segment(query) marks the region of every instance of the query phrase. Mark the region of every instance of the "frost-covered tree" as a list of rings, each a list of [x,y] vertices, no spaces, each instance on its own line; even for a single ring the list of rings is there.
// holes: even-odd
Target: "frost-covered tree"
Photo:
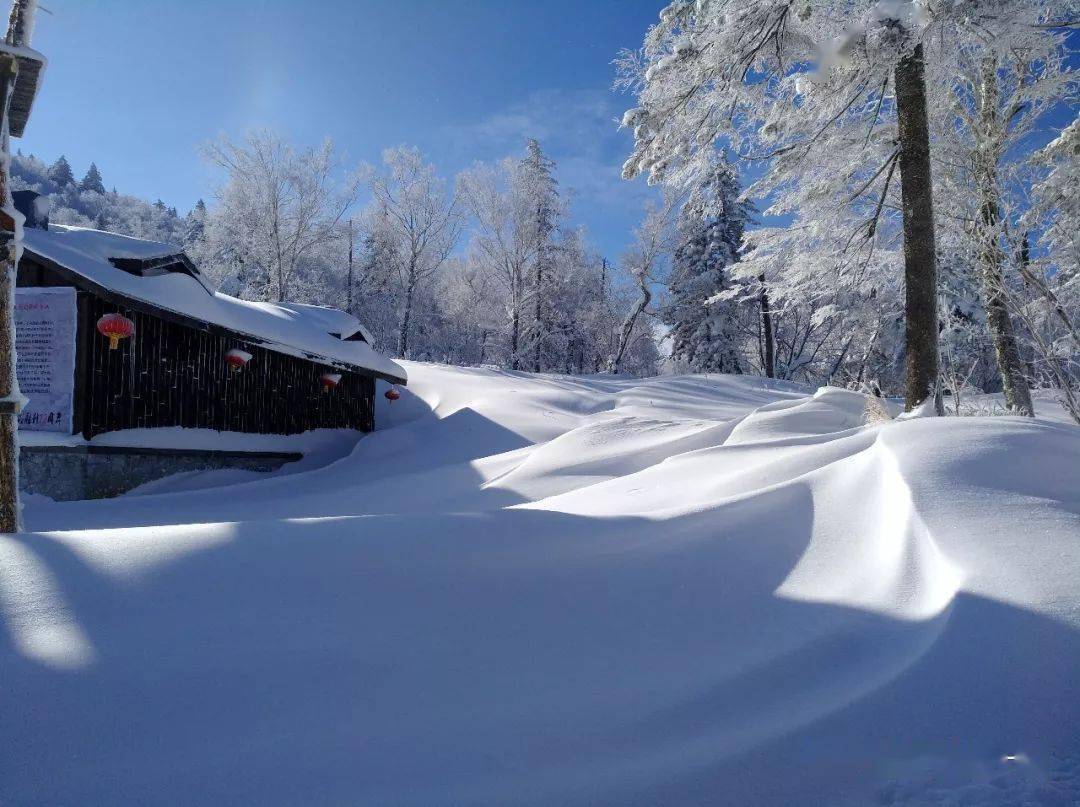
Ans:
[[[1031,192],[1031,204],[1022,217],[1021,224],[1036,233],[1042,256],[1033,256],[1029,236],[1025,233],[1016,254],[1016,263],[1030,297],[1018,310],[1034,359],[1032,364],[1037,377],[1047,380],[1057,390],[1060,401],[1076,422],[1080,424],[1080,234],[1080,203],[1076,189],[1080,186],[1080,121],[1075,120],[1057,137],[1033,155],[1030,163],[1039,172]]]
[[[639,106],[625,114],[624,123],[635,130],[635,149],[623,172],[628,176],[647,172],[652,180],[690,187],[707,165],[707,156],[716,140],[728,141],[746,158],[766,162],[766,173],[749,191],[770,201],[767,213],[796,215],[789,237],[804,246],[812,240],[798,230],[810,228],[825,236],[824,223],[852,225],[838,269],[854,275],[874,261],[881,229],[896,230],[904,256],[906,399],[910,407],[936,390],[938,325],[934,214],[927,105],[937,59],[951,59],[960,38],[1018,29],[1039,30],[1070,1],[1043,0],[949,0],[932,4],[902,0],[856,3],[845,0],[702,0],[693,3],[680,1],[669,5],[648,35],[643,52],[623,54],[620,64],[625,84],[637,92]]]
[[[92,162],[86,174],[79,184],[79,191],[89,191],[104,195],[106,191],[98,167]]]
[[[528,159],[509,158],[494,169],[478,169],[459,180],[460,196],[474,216],[471,246],[464,257],[437,258],[453,249],[454,237],[442,238],[440,250],[421,251],[410,311],[408,350],[413,357],[452,363],[534,367],[537,250],[546,250],[540,282],[543,294],[542,370],[550,372],[595,372],[608,366],[624,314],[636,304],[637,290],[618,280],[610,265],[592,252],[582,230],[570,226],[566,207],[557,209],[558,225],[537,239],[537,184],[524,167]],[[382,192],[359,214],[327,223],[320,238],[307,241],[280,293],[266,244],[273,244],[259,193],[258,171],[236,183],[228,176],[217,204],[209,207],[201,201],[182,217],[163,200],[149,201],[111,191],[80,190],[74,183],[59,187],[49,178],[49,166],[32,155],[16,155],[12,160],[13,189],[31,189],[51,196],[53,222],[93,227],[182,246],[224,292],[252,299],[283,296],[295,301],[347,308],[369,328],[377,350],[397,353],[409,287],[409,232],[421,234],[425,228],[410,229],[410,222],[421,222],[430,205],[402,205],[403,200],[431,201],[429,193],[399,192],[402,187],[415,188],[404,170],[393,183],[390,169],[384,170]],[[655,374],[659,361],[655,336],[645,316],[635,324],[623,354],[623,373]],[[267,160],[281,180],[314,170],[307,152],[291,149],[296,162]],[[325,179],[328,196],[338,198],[351,189],[356,177],[337,170]],[[516,276],[519,343],[511,350],[512,292]],[[452,198],[432,167],[423,165],[429,189],[443,188],[447,203]],[[519,252],[499,247],[499,238],[506,235]],[[452,215],[450,237],[462,224],[460,216]],[[281,221],[291,221],[292,213],[281,213]],[[354,249],[350,275],[349,243]]]
[[[193,208],[186,216],[186,230],[184,240],[185,245],[195,243],[204,237],[207,214],[207,209],[204,200],[199,198]]]
[[[57,224],[66,224],[106,230],[141,238],[186,246],[190,244],[184,219],[170,209],[160,210],[143,199],[113,191],[105,193],[82,190],[73,181],[60,186],[50,178],[50,168],[42,161],[32,155],[15,155],[11,161],[13,190],[27,189],[51,197],[50,221]]]
[[[548,186],[527,170],[525,162],[506,159],[494,167],[481,165],[462,175],[459,182],[463,200],[471,215],[473,223],[471,262],[501,288],[506,314],[506,332],[509,354],[509,367],[520,369],[532,346],[530,342],[530,316],[536,313],[536,269],[550,264],[550,254],[540,257],[537,251],[550,249],[551,232],[538,237],[537,215],[551,199],[536,195],[554,191],[554,183]]]
[[[399,147],[386,150],[383,155],[384,170],[373,175],[370,185],[374,206],[379,210],[391,263],[399,274],[403,291],[398,329],[397,354],[407,359],[410,355],[410,341],[417,298],[448,258],[458,242],[462,226],[461,205],[457,194],[448,190],[445,183],[437,174],[433,166],[425,162],[417,148]]]
[[[485,308],[482,332],[484,361],[516,369],[525,368],[549,372],[598,372],[609,368],[621,342],[624,354],[619,371],[634,373],[655,371],[658,364],[655,335],[635,312],[624,340],[621,325],[627,313],[637,310],[639,290],[616,280],[616,273],[607,261],[591,253],[583,230],[569,226],[570,211],[558,197],[554,162],[546,160],[542,170],[536,170],[543,152],[531,144],[524,160],[507,159],[494,166],[480,165],[462,175],[459,184],[473,223],[465,274],[472,289],[482,289]]]
[[[627,311],[619,330],[614,352],[609,365],[611,372],[618,373],[624,369],[624,358],[640,329],[643,320],[642,315],[649,313],[647,308],[652,300],[652,287],[658,280],[672,247],[672,216],[673,200],[667,196],[661,205],[649,204],[641,224],[635,229],[633,243],[623,257],[622,266],[637,292],[636,299]]]
[[[62,154],[48,170],[48,179],[52,182],[59,188],[63,188],[69,185],[74,185],[75,181],[70,164]]]
[[[1031,183],[1025,157],[1031,142],[1060,98],[1071,94],[1064,34],[1034,25],[993,25],[984,31],[959,29],[946,52],[933,59],[928,76],[932,112],[937,192],[946,205],[941,220],[943,254],[955,254],[957,266],[971,265],[979,268],[973,290],[984,306],[984,323],[993,347],[993,358],[1008,410],[1033,414],[1026,364],[1013,318],[1024,295],[1017,276],[1008,273],[1018,267],[1012,256],[1018,252],[1015,236],[1020,210],[1028,205],[1026,189]],[[946,279],[946,286],[953,292],[964,290],[959,278]],[[963,308],[967,301],[958,298],[956,305]],[[1031,6],[1019,1],[1012,8]],[[1029,11],[1028,23],[1036,19]]]
[[[218,192],[219,203],[208,219],[206,230],[217,275],[239,294],[258,300],[292,300],[294,283],[311,266],[311,257],[339,237],[339,225],[358,197],[362,183],[359,172],[343,176],[343,168],[329,139],[318,147],[298,150],[273,132],[261,131],[250,133],[241,143],[224,138],[204,146],[204,156],[226,172],[226,180]]]
[[[717,157],[714,166],[690,192],[680,208],[676,225],[676,246],[668,279],[669,301],[661,310],[661,318],[668,327],[672,348],[672,358],[694,372],[742,372],[736,306],[732,301],[708,302],[729,287],[726,269],[738,259],[744,231],[752,216],[752,205],[740,199],[740,189],[734,171],[724,159]]]
[[[555,163],[543,151],[538,141],[530,138],[527,142],[526,155],[518,166],[513,178],[519,200],[527,206],[526,225],[526,237],[533,239],[531,279],[532,317],[527,336],[534,370],[539,372],[557,365],[557,350],[551,342],[555,335],[554,321],[558,313],[553,307],[553,289],[558,285],[555,237],[562,211],[555,176]]]
[[[1044,249],[1051,263],[1070,278],[1080,276],[1080,194],[1077,190],[1080,186],[1080,117],[1072,121],[1055,139],[1032,155],[1031,163],[1041,173],[1033,184],[1030,207],[1025,216],[1023,224],[1028,229],[1038,232],[1039,243]]]

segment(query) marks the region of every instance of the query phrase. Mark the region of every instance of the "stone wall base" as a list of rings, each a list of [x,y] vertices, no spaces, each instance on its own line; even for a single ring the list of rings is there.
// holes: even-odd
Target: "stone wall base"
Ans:
[[[88,445],[66,446],[21,446],[20,451],[20,487],[23,492],[43,495],[58,501],[65,501],[114,497],[145,483],[178,473],[222,469],[239,469],[266,472],[278,469],[286,463],[301,459],[303,454],[287,452],[256,452],[120,447]]]

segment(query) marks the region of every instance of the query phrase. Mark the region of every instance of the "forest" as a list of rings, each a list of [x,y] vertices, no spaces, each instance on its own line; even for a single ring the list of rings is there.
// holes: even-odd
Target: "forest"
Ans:
[[[909,405],[931,393],[957,415],[986,410],[975,403],[980,393],[1003,393],[1004,411],[1032,412],[1032,390],[1047,390],[1080,423],[1080,201],[1080,124],[1074,118],[1076,96],[1068,2],[958,3],[925,20],[913,4],[873,3],[862,18],[830,13],[833,4],[774,0],[737,13],[727,3],[672,3],[638,48],[617,57],[618,84],[633,105],[621,122],[635,137],[624,176],[644,175],[661,189],[620,256],[599,255],[575,219],[556,164],[534,138],[521,144],[521,153],[445,178],[415,147],[388,148],[379,166],[349,166],[331,141],[301,147],[267,129],[205,143],[201,154],[223,177],[213,200],[186,213],[107,189],[96,164],[79,181],[65,159],[13,158],[14,183],[53,196],[52,220],[180,244],[227,293],[254,300],[287,300],[344,307],[368,325],[380,349],[401,358],[556,373],[730,372],[904,396],[914,361],[926,389],[908,393]],[[902,215],[919,182],[908,130],[921,121],[928,156],[919,223]],[[905,85],[919,91],[905,110]]]

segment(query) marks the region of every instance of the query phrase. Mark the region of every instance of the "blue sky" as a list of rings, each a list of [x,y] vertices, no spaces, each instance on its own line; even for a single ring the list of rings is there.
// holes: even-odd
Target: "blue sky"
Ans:
[[[573,219],[586,225],[593,243],[605,254],[617,258],[652,191],[641,182],[625,183],[617,175],[632,141],[615,123],[630,99],[609,90],[615,76],[611,62],[621,47],[638,47],[664,0],[329,0],[301,2],[277,0],[45,0],[53,14],[40,13],[33,43],[51,62],[25,138],[13,145],[50,161],[63,152],[79,176],[96,160],[107,186],[187,209],[200,197],[211,199],[216,176],[198,157],[198,144],[221,133],[239,136],[252,127],[270,126],[300,143],[314,143],[329,135],[352,161],[377,162],[382,148],[403,143],[418,145],[448,178],[478,160],[494,160],[522,150],[526,136],[536,136],[559,164],[561,184],[572,193]]]

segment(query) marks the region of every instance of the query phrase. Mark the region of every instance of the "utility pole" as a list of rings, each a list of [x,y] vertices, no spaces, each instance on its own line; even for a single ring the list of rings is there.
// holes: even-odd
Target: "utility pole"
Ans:
[[[10,136],[22,136],[44,64],[44,58],[29,50],[36,0],[13,0],[6,37],[0,49],[0,147],[3,153],[0,157],[0,532],[13,533],[20,530],[18,467],[18,415],[25,402],[19,390],[16,372],[14,305],[17,266],[21,251],[21,217],[15,212],[10,187]]]

